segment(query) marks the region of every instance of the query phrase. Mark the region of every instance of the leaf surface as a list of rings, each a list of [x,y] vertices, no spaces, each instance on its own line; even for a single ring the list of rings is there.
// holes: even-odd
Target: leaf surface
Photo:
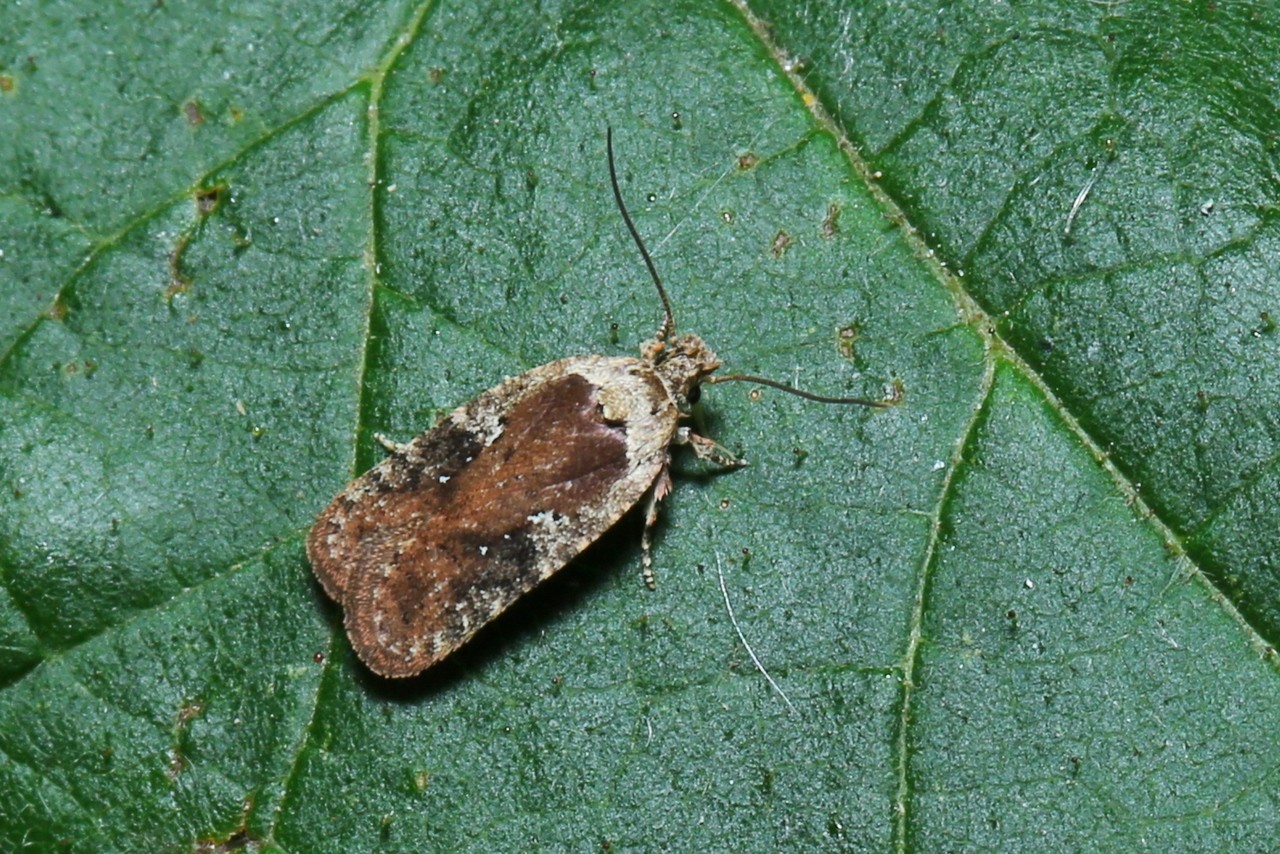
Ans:
[[[1280,691],[1274,647],[1280,632],[1280,403],[1274,117],[1280,19],[1266,6],[1131,3],[885,7],[835,3],[545,5],[362,3],[14,7],[0,40],[0,848],[74,850],[1017,850],[1248,850],[1275,839]],[[639,518],[631,518],[440,667],[409,683],[381,681],[358,664],[301,548],[310,521],[345,482],[380,458],[375,431],[403,440],[501,378],[569,354],[632,355],[658,324],[659,306],[608,192],[603,132],[612,125],[627,201],[671,292],[680,329],[701,334],[733,372],[763,374],[826,394],[903,396],[887,411],[823,406],[741,384],[707,388],[698,426],[752,466],[715,475],[680,450],[656,545],[657,591],[639,583]],[[788,699],[757,672],[743,637]]]

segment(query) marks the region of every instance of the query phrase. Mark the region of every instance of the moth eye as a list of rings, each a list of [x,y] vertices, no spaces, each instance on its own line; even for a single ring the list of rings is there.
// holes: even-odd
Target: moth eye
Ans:
[[[695,385],[691,387],[686,396],[687,401],[690,405],[694,405],[699,402],[701,395],[701,389],[700,385]]]

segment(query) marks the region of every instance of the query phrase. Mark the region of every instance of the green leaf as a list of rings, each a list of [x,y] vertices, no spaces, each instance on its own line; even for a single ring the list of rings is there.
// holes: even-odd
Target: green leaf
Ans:
[[[1280,729],[1280,372],[1275,112],[1280,20],[1268,6],[1143,3],[878,7],[833,3],[544,5],[246,3],[26,4],[6,10],[0,54],[0,848],[79,851],[262,850],[1245,850],[1269,847],[1280,829],[1273,733]],[[680,329],[700,333],[733,372],[759,373],[827,394],[903,394],[887,411],[820,405],[739,384],[707,388],[699,427],[752,465],[714,475],[679,449],[655,549],[656,592],[640,584],[639,518],[631,518],[443,664],[415,681],[385,682],[361,667],[307,565],[302,542],[314,516],[351,477],[380,458],[375,431],[404,440],[502,377],[569,354],[634,355],[661,312],[608,191],[603,133],[613,126],[624,193],[671,292]],[[748,644],[786,698],[757,671]]]

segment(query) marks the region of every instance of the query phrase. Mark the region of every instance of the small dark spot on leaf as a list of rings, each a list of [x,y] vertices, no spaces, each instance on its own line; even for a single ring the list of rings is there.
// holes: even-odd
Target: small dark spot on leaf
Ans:
[[[901,402],[905,397],[905,387],[900,379],[895,378],[891,383],[889,393],[885,400],[885,404],[895,405]]]
[[[738,156],[737,165],[738,169],[742,171],[747,171],[754,168],[758,164],[759,160],[758,156],[752,152],[746,152]]]
[[[190,280],[181,273],[182,258],[189,240],[189,235],[182,235],[169,254],[169,264],[170,284],[165,288],[164,297],[166,303],[172,303],[173,298],[179,294],[186,293],[190,287]]]
[[[837,330],[837,349],[840,356],[847,360],[854,360],[856,353],[855,344],[860,336],[859,326],[855,323],[849,323]]]
[[[176,782],[188,764],[186,759],[178,748],[174,747],[168,751],[169,759],[169,764],[165,772],[166,777],[172,782]]]
[[[240,826],[225,838],[208,837],[198,840],[192,854],[229,854],[246,850],[257,850],[259,839],[250,835],[246,827]]]
[[[181,729],[185,728],[188,723],[203,712],[205,708],[204,702],[196,701],[187,701],[180,707],[176,721],[177,728]]]
[[[12,76],[5,74],[0,74],[0,93],[8,94],[13,92],[15,87],[15,82]]]
[[[189,100],[183,104],[183,112],[189,124],[195,128],[203,124],[205,120],[203,113],[198,102],[194,100]]]
[[[772,241],[771,248],[771,252],[775,258],[781,258],[784,253],[794,242],[792,237],[784,230],[780,230]]]
[[[221,204],[225,196],[227,188],[225,184],[219,184],[208,187],[203,187],[196,190],[195,197],[197,212],[200,216],[207,216],[215,211]]]
[[[428,72],[428,80],[433,84],[439,84],[442,80],[445,72],[443,68],[439,67],[431,67]]]
[[[834,237],[838,233],[839,229],[838,221],[842,210],[839,205],[831,204],[828,207],[826,216],[823,221],[821,228],[821,233],[823,237],[829,239]]]

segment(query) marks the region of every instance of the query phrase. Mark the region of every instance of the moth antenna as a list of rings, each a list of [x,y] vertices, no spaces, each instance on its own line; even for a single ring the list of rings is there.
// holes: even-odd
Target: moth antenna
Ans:
[[[700,381],[703,385],[734,381],[751,382],[783,391],[805,399],[821,403],[861,405],[876,408],[886,408],[899,402],[900,396],[877,400],[852,397],[833,397],[820,395],[806,391],[772,380],[758,376],[740,375],[723,375],[708,377]]]
[[[612,129],[610,125],[606,137],[608,162],[611,185],[618,209],[640,253],[656,287],[663,307],[665,317],[655,337],[659,341],[665,341],[674,333],[675,323],[669,298],[653,262],[631,218],[623,200],[617,177],[612,140]]]

